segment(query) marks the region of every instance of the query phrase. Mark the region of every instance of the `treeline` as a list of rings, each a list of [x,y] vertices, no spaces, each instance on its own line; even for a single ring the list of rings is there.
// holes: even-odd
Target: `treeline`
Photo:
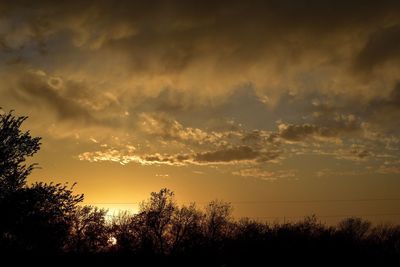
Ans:
[[[3,257],[13,255],[27,255],[44,259],[51,257],[57,257],[65,262],[85,259],[92,263],[105,264],[128,261],[135,263],[166,265],[200,266],[265,266],[274,263],[304,263],[316,265],[376,264],[380,266],[400,263],[400,225],[384,225],[372,226],[370,222],[357,218],[347,218],[334,227],[329,227],[319,222],[315,216],[308,217],[301,221],[279,224],[269,224],[247,219],[235,220],[232,216],[232,206],[228,203],[220,201],[212,201],[201,210],[195,204],[179,206],[174,199],[174,193],[166,188],[151,194],[148,200],[142,201],[138,214],[122,213],[110,220],[106,219],[107,210],[82,205],[83,195],[74,194],[72,185],[37,183],[29,186],[25,181],[36,165],[26,165],[26,159],[34,155],[40,149],[40,138],[33,138],[30,133],[21,131],[21,125],[27,117],[17,117],[10,113],[2,113],[0,117],[0,253]]]

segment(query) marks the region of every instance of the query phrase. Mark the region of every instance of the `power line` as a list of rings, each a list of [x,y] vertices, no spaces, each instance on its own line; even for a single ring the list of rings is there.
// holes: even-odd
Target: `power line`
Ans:
[[[337,215],[339,214],[333,215],[316,215],[317,218],[329,218],[356,217],[367,217],[386,216],[400,216],[400,213],[376,213],[374,214],[343,214]],[[265,219],[269,219],[288,218],[286,219],[295,218],[303,218],[308,217],[303,215],[304,216],[262,216],[250,217],[248,218]]]
[[[363,202],[384,201],[400,201],[400,199],[392,199],[386,198],[388,199],[335,199],[315,200],[280,200],[260,201],[240,201],[232,202],[230,203],[237,204],[259,204],[280,203],[314,203],[335,202]]]
[[[342,202],[372,202],[377,201],[375,202],[388,201],[400,201],[400,198],[364,198],[360,199],[330,199],[298,200],[268,200],[264,201],[260,200],[234,201],[228,203],[235,204],[253,204],[288,203],[319,203]],[[92,205],[138,205],[142,202],[85,202],[81,204]],[[207,204],[210,202],[202,202],[184,201],[183,203],[190,203]]]
[[[317,218],[340,218],[361,217],[367,217],[388,216],[400,216],[400,213],[376,213],[374,214],[343,214],[337,215],[339,214],[331,215],[316,215]],[[308,216],[304,215],[301,215],[303,216],[241,216],[241,218],[260,219],[284,219],[282,218],[290,219],[301,218],[305,218]],[[119,215],[111,214],[106,214],[107,217],[119,217]]]

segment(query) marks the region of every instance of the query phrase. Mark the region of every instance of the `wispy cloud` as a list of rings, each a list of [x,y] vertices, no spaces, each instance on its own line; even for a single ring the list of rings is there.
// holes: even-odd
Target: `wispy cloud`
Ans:
[[[284,178],[293,178],[297,175],[295,170],[287,170],[269,171],[258,168],[244,168],[246,169],[241,169],[237,171],[232,172],[232,174],[244,177],[250,177],[257,178],[262,180],[273,181]]]

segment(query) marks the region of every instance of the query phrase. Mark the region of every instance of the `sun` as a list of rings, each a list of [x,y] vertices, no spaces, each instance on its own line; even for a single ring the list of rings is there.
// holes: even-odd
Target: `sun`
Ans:
[[[108,239],[108,243],[112,246],[115,246],[117,243],[117,239],[115,237],[111,237]]]

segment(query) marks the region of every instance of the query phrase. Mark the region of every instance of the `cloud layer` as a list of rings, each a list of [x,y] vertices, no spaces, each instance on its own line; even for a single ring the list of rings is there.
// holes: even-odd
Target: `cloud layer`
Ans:
[[[70,1],[59,3],[48,1],[22,1],[3,1],[0,5],[0,74],[0,106],[41,119],[39,123],[33,123],[32,128],[50,138],[74,138],[85,144],[85,149],[75,148],[75,156],[82,160],[97,161],[134,162],[145,165],[241,165],[244,169],[233,171],[236,176],[269,177],[261,167],[281,163],[300,155],[319,155],[379,168],[384,173],[397,171],[399,154],[400,64],[400,3],[396,1],[203,1],[158,0],[141,2],[133,1]]]

